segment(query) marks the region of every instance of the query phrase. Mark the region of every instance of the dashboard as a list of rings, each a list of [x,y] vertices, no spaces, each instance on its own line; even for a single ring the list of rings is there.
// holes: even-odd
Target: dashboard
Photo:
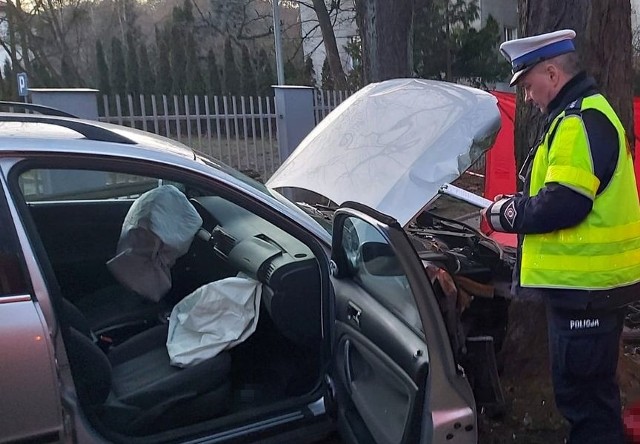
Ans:
[[[212,245],[217,254],[237,269],[263,282],[268,284],[275,271],[284,266],[292,264],[297,264],[313,259],[313,254],[307,246],[289,234],[260,217],[235,204],[217,196],[208,196],[192,199],[192,203],[203,219],[203,227],[210,232]]]
[[[272,319],[284,335],[297,342],[305,342],[317,339],[320,334],[320,280],[318,264],[311,250],[303,243],[285,231],[238,205],[218,196],[200,196],[190,200],[202,218],[204,232],[199,234],[213,249],[217,256],[234,269],[263,283],[263,302]]]

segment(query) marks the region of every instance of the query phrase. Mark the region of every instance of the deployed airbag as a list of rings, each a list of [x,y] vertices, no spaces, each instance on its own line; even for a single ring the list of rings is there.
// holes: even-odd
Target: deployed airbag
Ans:
[[[255,330],[257,326],[262,288],[261,282],[245,277],[230,277],[204,285],[186,297],[174,307],[170,316],[167,343],[167,350],[170,357],[171,364],[180,367],[185,367],[196,364],[214,356],[246,340]]]
[[[144,193],[132,205],[125,218],[118,243],[116,256],[107,262],[107,266],[117,280],[125,287],[155,302],[159,301],[171,288],[171,276],[170,269],[178,258],[187,252],[196,233],[202,224],[202,219],[183,193],[171,185],[164,185]]]

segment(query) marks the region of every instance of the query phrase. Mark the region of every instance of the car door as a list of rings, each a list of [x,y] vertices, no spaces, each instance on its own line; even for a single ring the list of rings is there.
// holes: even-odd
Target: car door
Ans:
[[[34,168],[20,175],[19,184],[34,223],[60,285],[70,301],[75,302],[84,295],[93,293],[102,287],[113,284],[113,280],[105,265],[115,254],[124,219],[135,197],[159,185],[159,179],[135,175],[112,173],[96,170],[78,170],[59,168]]]
[[[360,204],[347,202],[335,212],[331,265],[335,299],[335,319],[333,331],[333,353],[330,384],[334,391],[339,431],[345,441],[351,443],[472,443],[477,441],[476,418],[472,392],[462,371],[455,363],[433,289],[422,264],[402,227],[392,218]]]
[[[6,186],[0,177],[0,253],[0,347],[2,351],[0,389],[0,442],[57,442],[63,438],[63,418],[56,367],[52,352],[52,342],[41,306],[37,299],[39,283],[37,278],[32,281],[28,272],[35,272],[34,263],[24,254],[20,244],[19,234],[21,227],[14,226],[14,222],[19,220],[12,212],[5,197]]]

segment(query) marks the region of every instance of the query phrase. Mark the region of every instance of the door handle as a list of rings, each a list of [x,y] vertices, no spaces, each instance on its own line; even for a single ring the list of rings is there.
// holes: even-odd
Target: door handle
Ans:
[[[346,340],[344,344],[343,355],[344,353],[344,367],[345,375],[347,390],[351,392],[352,377],[351,364],[351,344],[349,340]]]
[[[362,313],[361,309],[351,302],[349,302],[347,308],[347,319],[354,323],[357,328],[360,328],[360,318]]]

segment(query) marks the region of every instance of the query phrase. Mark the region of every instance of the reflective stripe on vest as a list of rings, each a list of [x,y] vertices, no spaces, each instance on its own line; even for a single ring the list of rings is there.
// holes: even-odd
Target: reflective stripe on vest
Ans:
[[[560,183],[592,199],[593,207],[586,219],[576,226],[543,234],[526,234],[523,242],[520,279],[523,287],[582,289],[608,289],[640,282],[640,210],[632,159],[627,146],[624,129],[617,116],[605,98],[598,94],[582,99],[581,111],[588,109],[597,109],[609,119],[618,133],[618,162],[610,182],[601,193],[597,194],[600,183],[594,173],[588,139],[581,116],[577,114],[566,115],[565,111],[555,119],[537,151],[533,161],[529,192],[530,196],[534,196],[548,183]],[[555,131],[554,137],[549,148],[549,135]]]

